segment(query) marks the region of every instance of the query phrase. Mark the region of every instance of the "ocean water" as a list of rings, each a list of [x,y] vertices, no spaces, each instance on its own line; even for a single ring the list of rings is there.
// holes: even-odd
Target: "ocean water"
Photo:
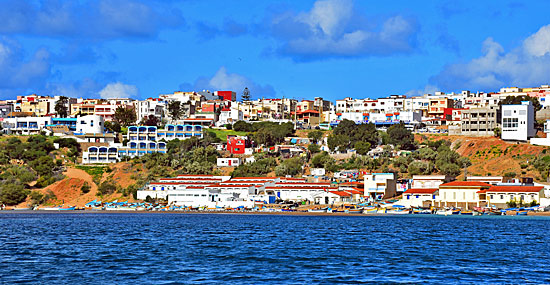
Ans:
[[[301,216],[224,214],[116,213],[52,213],[10,214],[0,213],[0,283],[33,283],[64,284],[77,282],[103,284],[230,283],[252,284],[363,283],[550,283],[550,217],[474,217],[408,216],[383,217],[371,216]]]

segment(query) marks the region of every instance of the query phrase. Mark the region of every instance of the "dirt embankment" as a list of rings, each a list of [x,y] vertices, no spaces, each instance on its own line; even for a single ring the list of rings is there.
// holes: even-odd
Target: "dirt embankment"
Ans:
[[[468,175],[495,175],[502,176],[507,173],[514,173],[518,176],[525,176],[532,177],[538,180],[539,174],[532,165],[533,160],[547,151],[550,156],[550,148],[542,146],[537,146],[526,143],[507,142],[495,137],[476,137],[454,136],[426,135],[427,138],[433,140],[443,139],[451,142],[453,148],[461,155],[469,158],[473,165],[468,168]],[[418,135],[415,138],[420,141],[424,140],[422,136]]]

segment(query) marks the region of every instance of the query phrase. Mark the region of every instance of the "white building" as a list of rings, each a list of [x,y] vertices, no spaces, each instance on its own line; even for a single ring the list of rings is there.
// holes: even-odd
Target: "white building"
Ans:
[[[436,200],[438,194],[439,188],[412,188],[405,191],[402,196],[402,200],[397,203],[408,208],[417,207],[428,207],[432,205],[434,200]]]
[[[384,198],[388,198],[392,197],[396,195],[396,181],[394,173],[373,173],[364,175],[364,194],[365,198],[369,197],[370,198],[379,200]]]
[[[241,163],[241,159],[239,158],[217,158],[217,166],[220,167],[236,167],[240,165]]]
[[[519,105],[502,105],[502,133],[501,138],[504,140],[513,140],[526,141],[530,138],[535,136],[536,130],[534,125],[535,115],[534,107],[530,101],[524,101]]]
[[[223,126],[227,124],[233,124],[238,121],[244,120],[244,115],[242,111],[237,109],[231,108],[223,108],[220,113],[218,122],[215,124],[218,126]]]
[[[96,115],[85,115],[87,116],[82,116],[77,118],[76,125],[76,133],[89,134],[99,134],[104,133],[104,119],[102,116]]]

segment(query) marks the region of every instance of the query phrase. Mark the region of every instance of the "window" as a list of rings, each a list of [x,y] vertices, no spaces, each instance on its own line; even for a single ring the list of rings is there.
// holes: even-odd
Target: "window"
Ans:
[[[503,118],[503,128],[518,128],[518,118]]]
[[[409,195],[406,196],[408,201],[410,199],[410,195]]]
[[[504,195],[500,195],[500,199],[503,200],[504,199]]]
[[[490,199],[493,199],[493,195],[490,195]]]
[[[416,195],[417,200],[419,197],[419,195]]]
[[[520,110],[519,113],[519,115],[526,115],[526,110]]]

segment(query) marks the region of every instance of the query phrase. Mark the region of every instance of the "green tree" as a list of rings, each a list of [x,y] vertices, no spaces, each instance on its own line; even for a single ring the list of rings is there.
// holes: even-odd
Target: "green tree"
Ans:
[[[182,103],[179,101],[170,101],[167,107],[169,116],[171,117],[172,121],[176,121],[180,119],[183,115],[184,111],[184,107]]]
[[[104,124],[105,129],[106,129],[114,133],[121,133],[122,129],[121,130],[121,125],[117,122],[106,121]]]
[[[253,125],[244,121],[237,121],[237,122],[233,124],[233,130],[237,131],[246,132],[250,132],[254,131]]]
[[[417,159],[423,160],[430,161],[434,162],[436,160],[437,156],[437,152],[432,149],[428,147],[424,147],[417,150],[413,155],[414,158]]]
[[[132,107],[119,106],[115,111],[114,115],[113,116],[113,122],[117,123],[123,127],[127,127],[136,123],[137,119],[137,116],[135,111]]]
[[[275,174],[278,176],[285,176],[289,175],[294,176],[302,172],[303,163],[300,157],[294,157],[285,160],[281,163],[275,168]]]
[[[407,129],[402,122],[394,125],[388,128],[387,133],[389,137],[389,143],[400,147],[400,149],[407,150],[413,150],[416,148],[414,138],[414,136],[411,131]]]
[[[68,108],[67,106],[68,102],[68,98],[64,96],[60,96],[60,98],[56,101],[54,109],[58,116],[64,118],[68,116]]]
[[[19,183],[3,183],[0,187],[0,202],[9,205],[16,205],[20,203],[25,201],[26,198],[29,193],[29,191],[25,189],[23,185]]]
[[[160,119],[154,115],[149,115],[147,116],[142,118],[141,122],[140,120],[140,125],[147,126],[154,126],[158,127],[160,123]]]
[[[370,150],[371,148],[371,144],[368,142],[359,141],[357,142],[356,142],[354,147],[357,153],[358,154],[362,155],[366,155]]]
[[[332,135],[328,137],[327,141],[329,148],[333,151],[337,149],[341,151],[353,147],[357,141],[367,142],[374,146],[378,145],[379,135],[376,130],[375,125],[371,123],[367,124],[361,124],[357,125],[355,122],[345,119],[340,122],[337,127],[334,128]]]
[[[322,131],[318,130],[313,130],[308,133],[308,138],[309,138],[315,143],[316,143],[322,139],[324,133]]]
[[[42,156],[35,160],[30,162],[31,167],[41,176],[47,176],[51,175],[52,172],[55,167],[55,163],[53,159],[49,156],[45,155],[47,156]]]
[[[253,137],[255,142],[261,145],[271,146],[275,145],[277,141],[272,131],[266,128],[262,128],[255,133]]]
[[[433,164],[429,162],[415,161],[414,161],[409,164],[408,169],[407,169],[410,175],[422,175],[420,174],[426,175],[430,174],[433,172],[434,168]]]
[[[309,146],[308,144],[308,149],[312,154],[319,153],[321,150],[320,146],[316,144],[310,144]]]
[[[251,98],[249,89],[246,86],[245,89],[243,91],[242,96],[241,98],[243,102],[248,101],[250,101]]]

